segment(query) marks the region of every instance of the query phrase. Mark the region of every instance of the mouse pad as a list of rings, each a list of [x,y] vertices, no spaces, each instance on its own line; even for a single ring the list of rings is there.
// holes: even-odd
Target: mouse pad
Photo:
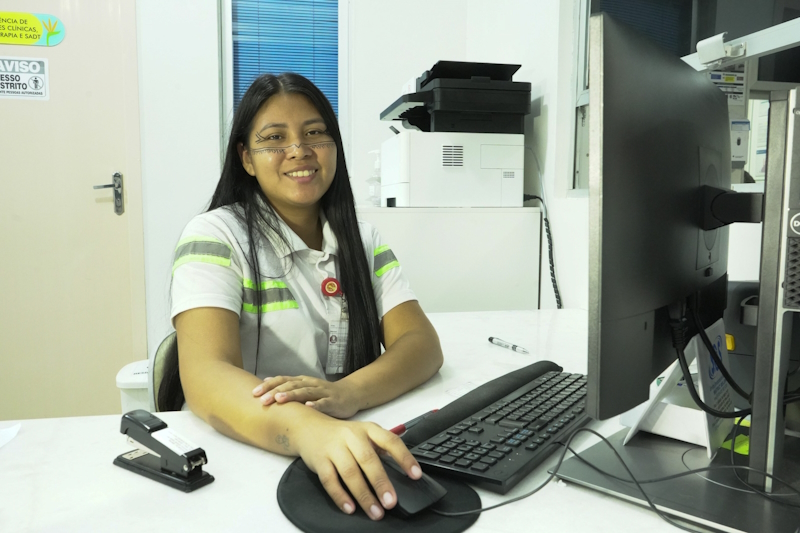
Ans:
[[[429,509],[421,512],[409,518],[403,518],[388,510],[381,521],[373,521],[358,507],[354,515],[347,515],[338,508],[325,491],[316,474],[310,471],[303,461],[299,457],[288,467],[279,484],[277,493],[278,503],[283,513],[293,524],[306,533],[314,533],[366,531],[381,533],[412,530],[416,533],[459,533],[464,531],[477,521],[479,513],[456,517],[447,517],[435,514]],[[464,483],[456,480],[435,476],[435,480],[447,489],[447,495],[430,508],[446,512],[457,512],[481,508],[480,496],[470,487]]]

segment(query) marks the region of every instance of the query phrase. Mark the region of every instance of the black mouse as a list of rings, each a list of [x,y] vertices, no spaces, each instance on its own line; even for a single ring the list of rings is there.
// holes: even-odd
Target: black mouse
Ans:
[[[447,491],[444,487],[424,472],[419,480],[415,480],[407,476],[404,470],[390,457],[384,455],[381,459],[388,477],[394,488],[397,496],[397,504],[392,510],[405,517],[414,515],[428,508],[446,495]]]

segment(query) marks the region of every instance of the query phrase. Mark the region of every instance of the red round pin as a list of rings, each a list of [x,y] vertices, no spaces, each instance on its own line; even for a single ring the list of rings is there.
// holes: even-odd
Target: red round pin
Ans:
[[[329,277],[322,281],[321,287],[323,294],[330,297],[337,296],[341,294],[341,288],[339,282],[335,278]]]

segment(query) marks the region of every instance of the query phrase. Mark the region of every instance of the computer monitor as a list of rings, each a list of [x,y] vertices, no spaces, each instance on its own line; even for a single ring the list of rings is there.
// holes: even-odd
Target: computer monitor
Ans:
[[[739,212],[719,224],[709,222],[709,186],[722,197],[748,200],[751,196],[725,191],[730,188],[730,132],[726,97],[701,74],[627,27],[600,13],[590,18],[590,155],[590,232],[588,376],[587,412],[596,419],[611,418],[649,399],[649,385],[678,355],[671,337],[671,312],[691,298],[697,299],[701,324],[706,328],[723,316],[727,297],[727,223],[742,219]],[[603,441],[560,464],[558,477],[640,504],[647,503],[617,459],[616,451],[638,479],[652,481],[643,486],[655,506],[668,513],[721,531],[796,533],[797,510],[766,499],[740,482],[730,468],[732,463],[748,465],[748,458],[736,459],[733,452],[720,453],[710,462],[705,449],[641,431],[625,446],[626,428],[609,437],[612,450]],[[772,345],[768,343],[777,323],[765,296],[781,294],[776,267],[779,262],[775,213],[781,213],[779,183],[784,162],[767,177],[768,194],[764,195],[764,247],[758,324],[759,348],[754,391],[749,463],[760,470],[778,473],[800,486],[796,460],[786,461],[776,470],[778,456],[788,457],[777,441],[783,436],[781,412],[785,369],[771,371]],[[785,117],[790,115],[795,95],[782,103]],[[712,467],[698,476],[687,469]],[[715,218],[718,214],[715,199],[710,210]],[[752,219],[761,220],[761,204]],[[778,123],[770,122],[770,136]],[[789,495],[783,487],[778,498]],[[758,423],[767,429],[756,431]]]
[[[707,326],[722,317],[726,304],[726,278],[728,247],[728,227],[702,230],[703,197],[701,185],[730,190],[730,127],[726,96],[703,75],[623,24],[601,13],[593,24],[602,31],[602,47],[590,51],[589,348],[587,412],[596,419],[608,419],[648,400],[650,383],[675,359],[666,306],[682,302],[699,291],[701,320]]]

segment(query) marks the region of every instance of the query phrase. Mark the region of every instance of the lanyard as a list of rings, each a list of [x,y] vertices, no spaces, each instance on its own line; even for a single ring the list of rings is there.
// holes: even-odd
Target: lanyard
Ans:
[[[326,304],[329,328],[328,337],[328,349],[326,369],[326,374],[339,374],[344,372],[344,364],[347,348],[349,318],[347,302],[338,281],[332,277],[327,277],[322,281],[321,288],[324,297],[330,299],[339,298],[341,303],[340,310],[337,316],[335,306]]]

